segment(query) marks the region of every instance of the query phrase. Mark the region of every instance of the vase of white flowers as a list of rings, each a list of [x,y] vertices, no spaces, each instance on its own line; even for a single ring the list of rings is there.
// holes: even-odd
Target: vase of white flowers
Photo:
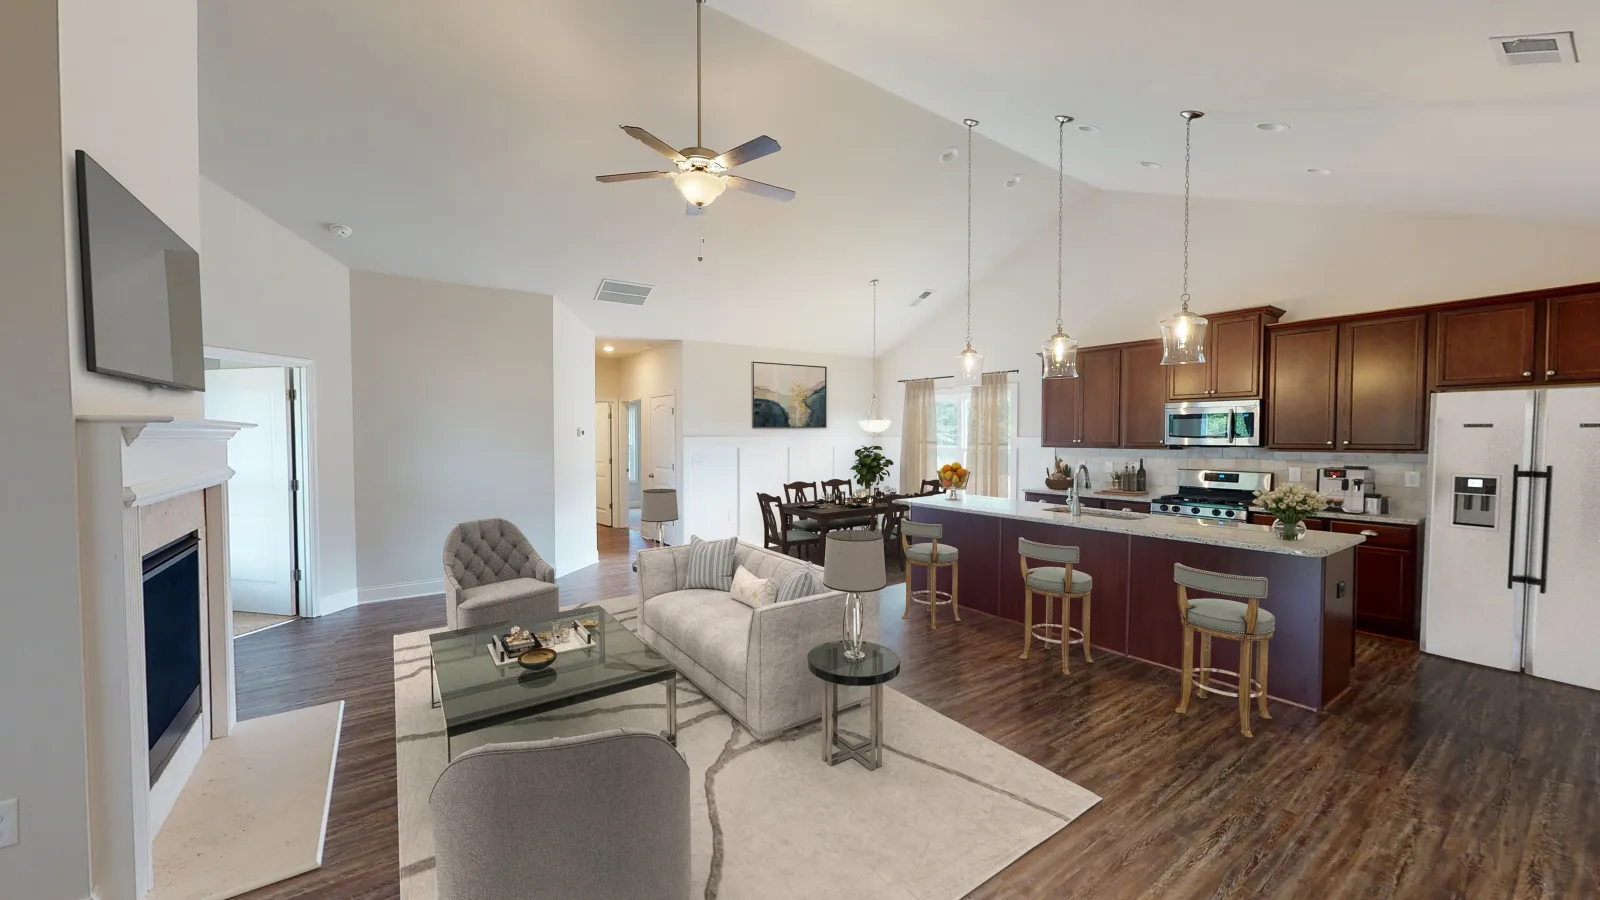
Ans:
[[[1306,527],[1303,520],[1326,508],[1328,504],[1328,498],[1297,483],[1290,483],[1269,492],[1256,492],[1256,505],[1275,517],[1272,529],[1275,536],[1285,540],[1299,540],[1305,535]]]

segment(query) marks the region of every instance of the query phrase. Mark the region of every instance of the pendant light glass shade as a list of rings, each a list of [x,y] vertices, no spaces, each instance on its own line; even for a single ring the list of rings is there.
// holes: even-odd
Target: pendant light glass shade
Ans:
[[[956,356],[957,366],[954,382],[956,386],[979,386],[982,382],[984,357],[968,344],[964,350]]]
[[[1073,378],[1078,377],[1076,360],[1079,342],[1058,329],[1056,334],[1043,344],[1040,355],[1042,360],[1042,377],[1046,379]]]
[[[872,279],[870,283],[873,295],[872,352],[872,370],[873,386],[869,408],[866,414],[858,423],[862,430],[874,437],[880,435],[890,427],[891,421],[881,415],[878,397],[876,391],[877,379],[876,330],[877,291],[878,279]]]
[[[1163,348],[1162,366],[1205,363],[1205,343],[1208,320],[1189,311],[1189,268],[1192,124],[1205,115],[1201,111],[1185,110],[1180,114],[1185,121],[1185,178],[1184,189],[1183,288],[1181,296],[1182,306],[1179,312],[1161,321],[1160,325]]]
[[[982,384],[983,366],[983,356],[973,349],[971,337],[972,282],[972,234],[973,230],[972,199],[973,168],[972,157],[973,129],[980,123],[976,120],[969,118],[963,121],[968,130],[967,151],[967,285],[966,308],[966,347],[956,358],[957,364],[955,379],[956,386],[978,386]]]
[[[1058,256],[1057,317],[1055,334],[1044,343],[1040,353],[1042,365],[1041,377],[1045,379],[1077,378],[1076,358],[1079,342],[1065,333],[1062,315],[1064,239],[1064,126],[1074,120],[1073,116],[1057,115],[1056,119],[1058,123]]]

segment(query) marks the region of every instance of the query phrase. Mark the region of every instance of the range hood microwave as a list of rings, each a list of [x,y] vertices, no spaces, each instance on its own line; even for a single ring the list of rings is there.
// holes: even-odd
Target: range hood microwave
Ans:
[[[1256,447],[1261,445],[1261,402],[1257,400],[1234,401],[1196,401],[1167,403],[1165,409],[1165,443],[1169,446],[1215,446]]]

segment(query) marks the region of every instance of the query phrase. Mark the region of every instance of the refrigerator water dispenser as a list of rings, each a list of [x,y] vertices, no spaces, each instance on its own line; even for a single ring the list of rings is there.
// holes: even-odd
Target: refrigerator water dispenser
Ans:
[[[1490,476],[1458,475],[1454,477],[1454,497],[1452,521],[1454,525],[1494,529],[1497,525],[1497,478]]]

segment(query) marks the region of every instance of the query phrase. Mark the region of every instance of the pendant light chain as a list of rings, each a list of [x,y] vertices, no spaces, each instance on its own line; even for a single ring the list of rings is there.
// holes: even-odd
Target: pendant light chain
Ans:
[[[874,397],[876,392],[876,374],[877,370],[876,353],[876,324],[877,292],[879,280],[875,278],[870,281],[872,289],[872,345],[874,386],[873,391]]]
[[[967,152],[967,265],[966,338],[967,349],[971,347],[972,269],[972,225],[973,221],[972,204],[973,165],[972,161],[973,129],[978,123],[972,119],[966,119],[965,123],[968,129]]]
[[[1069,117],[1058,115],[1058,241],[1057,332],[1062,332],[1064,328],[1063,315],[1063,271],[1064,239],[1064,129]]]
[[[1185,162],[1183,238],[1183,266],[1182,311],[1188,312],[1190,299],[1189,286],[1191,171],[1192,155],[1192,126],[1194,117],[1185,115]]]

